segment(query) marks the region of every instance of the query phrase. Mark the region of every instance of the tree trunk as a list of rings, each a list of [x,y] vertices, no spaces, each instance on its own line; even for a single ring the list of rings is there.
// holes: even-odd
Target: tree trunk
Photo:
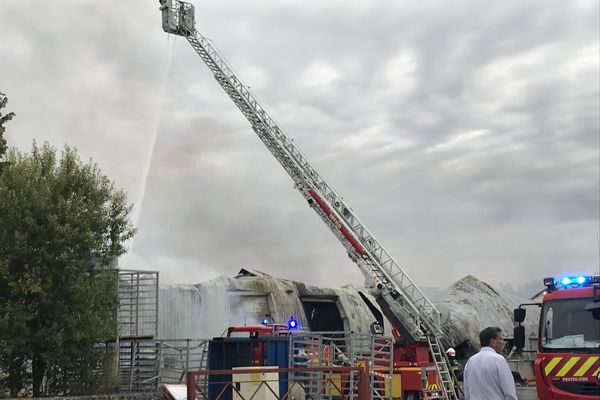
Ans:
[[[17,398],[21,389],[25,387],[26,383],[23,378],[23,371],[20,359],[16,358],[11,361],[9,361],[7,370],[8,374],[6,381],[10,393],[10,397]]]
[[[34,355],[32,364],[33,386],[33,397],[42,397],[46,394],[42,387],[43,378],[45,374],[46,370],[46,364],[43,358],[38,355]]]

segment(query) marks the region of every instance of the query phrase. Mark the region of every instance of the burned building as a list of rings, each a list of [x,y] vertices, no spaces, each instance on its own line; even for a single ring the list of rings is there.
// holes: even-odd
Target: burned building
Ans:
[[[190,338],[208,338],[221,336],[229,326],[259,324],[268,314],[276,323],[286,323],[291,316],[298,321],[301,329],[316,331],[342,331],[362,333],[373,333],[376,326],[382,326],[384,335],[391,336],[391,327],[374,298],[368,289],[357,289],[352,287],[328,288],[307,285],[300,282],[276,278],[257,270],[243,269],[234,277],[222,277],[194,285],[174,285],[160,288],[158,337],[171,339]],[[433,300],[442,316],[443,344],[456,348],[462,358],[468,356],[479,350],[478,333],[487,326],[498,326],[510,337],[513,328],[512,310],[527,301],[509,293],[503,292],[472,276],[467,276],[437,294]],[[528,318],[532,325],[525,328],[527,332],[535,332],[534,322],[539,318]],[[539,313],[536,308],[531,313]]]
[[[283,279],[278,279],[259,271],[247,269],[243,269],[234,278],[222,277],[195,285],[178,285],[162,287],[160,291],[158,336],[162,338],[207,338],[219,336],[230,326],[259,324],[268,314],[276,323],[286,323],[291,316],[298,321],[301,329],[316,331],[344,331],[362,333],[373,333],[375,326],[382,327],[385,335],[391,336],[391,328],[373,297],[365,290],[358,290],[352,287],[334,288],[323,288]]]

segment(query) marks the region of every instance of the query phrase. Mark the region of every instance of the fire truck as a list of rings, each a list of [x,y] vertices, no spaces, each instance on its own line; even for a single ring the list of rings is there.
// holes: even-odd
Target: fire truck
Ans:
[[[522,349],[525,344],[525,331],[522,325],[526,315],[525,306],[541,306],[541,314],[539,323],[537,355],[534,364],[534,373],[539,400],[591,400],[600,398],[600,275],[594,276],[569,276],[559,279],[547,278],[543,280],[546,289],[541,302],[524,304],[514,310],[514,319],[518,324],[514,331],[515,348]]]
[[[196,30],[193,4],[176,0],[159,0],[162,17],[162,27],[165,32],[184,37],[208,67],[216,80],[249,122],[252,129],[293,180],[294,187],[339,240],[350,258],[359,268],[375,293],[375,298],[393,327],[393,335],[397,339],[394,351],[394,369],[401,378],[403,399],[432,398],[451,400],[458,399],[451,370],[440,340],[442,333],[440,312],[368,229],[342,197],[331,187],[268,112],[220,54],[212,42]]]

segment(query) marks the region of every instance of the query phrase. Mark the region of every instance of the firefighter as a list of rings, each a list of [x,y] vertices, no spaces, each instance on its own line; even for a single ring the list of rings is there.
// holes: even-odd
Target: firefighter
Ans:
[[[463,376],[462,369],[461,365],[456,358],[456,353],[455,349],[451,347],[446,350],[446,354],[450,363],[450,365],[454,374],[454,375],[458,381],[462,381],[463,380]]]

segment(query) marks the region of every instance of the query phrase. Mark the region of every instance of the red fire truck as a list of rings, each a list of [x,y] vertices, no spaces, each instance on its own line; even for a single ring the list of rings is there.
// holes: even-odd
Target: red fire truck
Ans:
[[[249,122],[252,129],[292,179],[295,188],[339,240],[350,258],[364,275],[373,291],[377,302],[395,330],[397,342],[394,358],[397,375],[402,377],[402,399],[433,398],[448,400],[458,400],[459,396],[455,387],[451,369],[442,345],[443,336],[441,314],[435,306],[362,222],[340,194],[334,190],[272,117],[219,53],[211,40],[201,35],[195,27],[195,15],[193,3],[176,0],[159,0],[162,17],[162,27],[165,32],[185,37],[192,47],[208,67],[216,80]]]
[[[539,324],[537,356],[534,365],[537,392],[540,400],[582,400],[600,399],[600,276],[568,276],[559,280],[552,278],[543,279],[546,290],[541,303],[528,304],[542,307]],[[514,310],[514,320],[519,323],[514,332],[516,348],[524,348],[525,336],[524,328],[521,324],[525,317],[525,304]]]

